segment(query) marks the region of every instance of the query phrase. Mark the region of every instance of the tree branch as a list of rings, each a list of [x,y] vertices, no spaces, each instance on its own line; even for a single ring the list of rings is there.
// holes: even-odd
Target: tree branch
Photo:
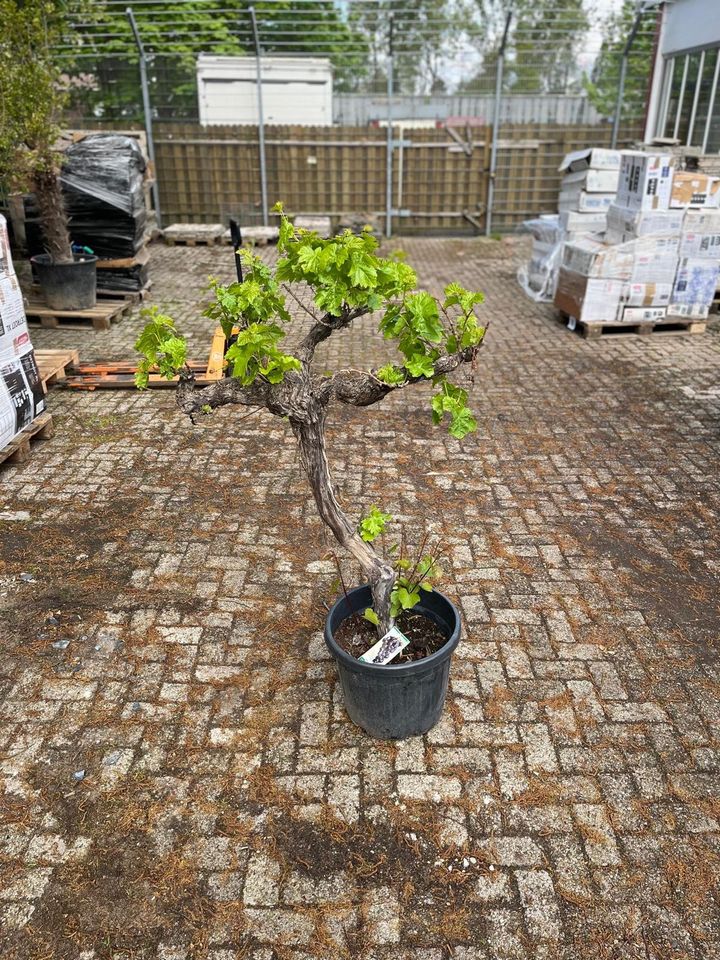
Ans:
[[[252,406],[268,406],[269,392],[270,385],[265,383],[255,384],[249,387],[243,387],[239,380],[231,377],[224,378],[202,388],[196,386],[194,373],[186,368],[180,372],[179,381],[176,393],[176,402],[181,411],[192,417],[196,414],[202,412],[203,407],[215,408],[230,404],[238,404]]]
[[[340,402],[356,406],[367,406],[380,401],[391,392],[409,385],[433,379],[423,375],[412,377],[400,364],[395,369],[404,373],[407,379],[404,383],[393,386],[385,383],[377,378],[372,372],[364,373],[353,370],[342,370],[337,372],[330,381],[331,396]],[[454,354],[444,354],[434,364],[434,376],[449,374],[462,364],[472,362],[479,348],[471,347]]]
[[[322,318],[317,318],[316,322],[310,329],[298,346],[294,354],[304,365],[308,366],[312,362],[316,347],[335,332],[349,326],[352,321],[370,312],[367,308],[361,307],[354,309],[346,307],[338,318],[327,312]]]

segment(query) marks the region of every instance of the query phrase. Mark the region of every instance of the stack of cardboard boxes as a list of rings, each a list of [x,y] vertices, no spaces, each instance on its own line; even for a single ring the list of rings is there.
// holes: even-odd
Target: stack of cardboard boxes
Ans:
[[[564,174],[558,201],[559,214],[543,216],[523,223],[523,229],[534,237],[531,260],[518,269],[518,282],[533,300],[551,302],[555,294],[564,243],[604,233],[607,226],[607,210],[617,194],[621,152],[602,148],[589,148],[571,153],[564,157],[558,170]]]
[[[26,321],[22,294],[13,266],[5,218],[0,215],[0,451],[23,429],[30,424],[45,408],[44,392],[37,367]]]
[[[554,303],[565,313],[584,323],[615,324],[706,319],[714,297],[720,270],[720,210],[717,206],[720,182],[698,173],[673,170],[670,156],[631,151],[621,154],[617,192],[607,209],[605,238],[582,238],[564,242]]]
[[[568,154],[564,159],[559,169],[563,174],[558,208],[561,225],[570,241],[580,235],[603,233],[606,228],[608,210],[615,198],[618,187],[621,153],[615,150],[592,148]]]

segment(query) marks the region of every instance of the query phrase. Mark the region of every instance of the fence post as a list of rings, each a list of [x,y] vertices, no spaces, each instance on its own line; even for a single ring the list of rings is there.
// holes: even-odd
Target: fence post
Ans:
[[[394,81],[394,60],[393,43],[394,23],[393,14],[389,13],[389,35],[387,81],[387,147],[386,170],[386,226],[385,233],[387,238],[392,237],[392,206],[393,184],[393,144],[392,101]]]
[[[267,174],[266,161],[264,120],[261,63],[261,49],[254,6],[249,6],[249,12],[251,17],[256,57],[256,75],[258,122],[259,155],[260,167],[261,193],[262,217],[264,226],[268,226]]]
[[[623,102],[628,60],[629,53],[639,28],[641,19],[644,12],[644,4],[640,3],[637,8],[635,19],[622,52],[617,98],[613,120],[612,134],[611,139],[611,149],[616,149],[619,129],[621,111]]]
[[[492,143],[488,184],[486,218],[486,236],[490,236],[492,231],[492,219],[495,191],[495,178],[496,174],[500,119],[500,114],[504,64],[504,58],[508,34],[512,17],[512,9],[507,14],[497,62],[496,71],[495,99],[494,103],[492,137]]]
[[[153,168],[153,175],[152,194],[155,211],[157,227],[162,230],[162,220],[154,146],[151,109],[147,75],[147,62],[144,48],[136,22],[132,8],[128,7],[125,14],[129,20],[139,54],[140,74],[148,155]]]

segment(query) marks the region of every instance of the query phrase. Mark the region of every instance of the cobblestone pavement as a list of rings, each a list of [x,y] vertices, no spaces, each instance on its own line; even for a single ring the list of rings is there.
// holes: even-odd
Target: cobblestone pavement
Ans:
[[[528,303],[516,285],[510,247],[473,242],[413,239],[402,243],[425,285],[437,288],[452,278],[485,290],[492,324],[472,391],[479,432],[459,442],[431,425],[425,388],[404,391],[373,410],[335,410],[328,440],[341,499],[356,516],[376,502],[402,520],[410,542],[429,530],[450,547],[443,588],[463,609],[466,635],[454,659],[445,718],[428,736],[395,744],[371,741],[347,720],[320,632],[335,573],[286,425],[264,413],[245,419],[227,408],[194,427],[176,411],[171,392],[51,393],[57,437],[38,446],[28,464],[2,470],[0,773],[2,780],[0,955],[13,959],[126,960],[362,958],[366,960],[493,960],[503,958],[683,960],[720,957],[717,610],[720,417],[720,336],[717,326],[702,336],[619,336],[588,343],[553,321],[551,308]],[[201,358],[210,339],[198,307],[206,274],[233,275],[230,249],[153,248],[155,300],[170,307]],[[127,357],[141,322],[136,315],[105,334],[37,330],[36,346],[79,345],[83,359]],[[331,342],[322,363],[366,366],[383,356],[384,344],[360,326]]]

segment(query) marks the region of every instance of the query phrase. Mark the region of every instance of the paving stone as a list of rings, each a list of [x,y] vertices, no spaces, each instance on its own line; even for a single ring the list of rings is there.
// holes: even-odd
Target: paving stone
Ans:
[[[245,904],[252,906],[270,907],[276,905],[279,900],[279,887],[280,867],[278,863],[263,855],[254,854],[251,858],[248,865],[243,897]]]
[[[532,937],[539,940],[559,941],[561,934],[561,922],[552,881],[550,874],[542,870],[519,870],[514,872],[517,884],[528,930]]]
[[[502,960],[572,960],[609,951],[620,960],[646,956],[643,941],[674,960],[714,960],[720,949],[714,900],[720,852],[715,804],[720,766],[716,588],[720,562],[718,463],[718,319],[704,337],[608,336],[590,343],[557,325],[551,306],[525,301],[516,284],[514,247],[477,240],[406,238],[402,244],[421,281],[439,293],[451,279],[485,288],[491,326],[469,394],[479,431],[460,441],[430,424],[430,384],[395,392],[373,411],[333,407],[327,420],[328,452],[339,496],[353,522],[374,502],[396,516],[410,542],[426,529],[449,549],[442,587],[461,609],[464,636],[452,661],[450,694],[441,721],[426,736],[399,743],[375,741],[350,724],[322,632],[323,604],[332,601],[335,563],[301,471],[289,423],[224,409],[194,425],[178,412],[171,391],[53,391],[47,396],[59,429],[24,465],[4,465],[5,512],[28,511],[22,554],[42,557],[42,582],[26,583],[13,539],[0,534],[3,653],[0,669],[0,919],[3,953],[23,959],[77,942],[76,960],[98,960],[97,929],[110,909],[135,921],[152,916],[152,949],[131,931],[111,938],[114,960],[185,960],[199,951],[213,960],[356,956],[368,960]],[[234,280],[231,249],[150,247],[154,300],[188,334],[191,357],[206,359],[212,331],[202,313],[208,274]],[[35,329],[34,346],[79,348],[84,360],[130,359],[144,320],[137,309],[107,332]],[[317,370],[379,366],[392,357],[369,317],[319,346]],[[98,905],[76,913],[58,890],[69,879]],[[310,320],[293,300],[290,349]],[[175,888],[152,881],[169,862]],[[110,904],[97,877],[117,876]],[[360,583],[354,564],[342,558],[345,581]],[[268,246],[259,255],[273,263],[279,254]]]

